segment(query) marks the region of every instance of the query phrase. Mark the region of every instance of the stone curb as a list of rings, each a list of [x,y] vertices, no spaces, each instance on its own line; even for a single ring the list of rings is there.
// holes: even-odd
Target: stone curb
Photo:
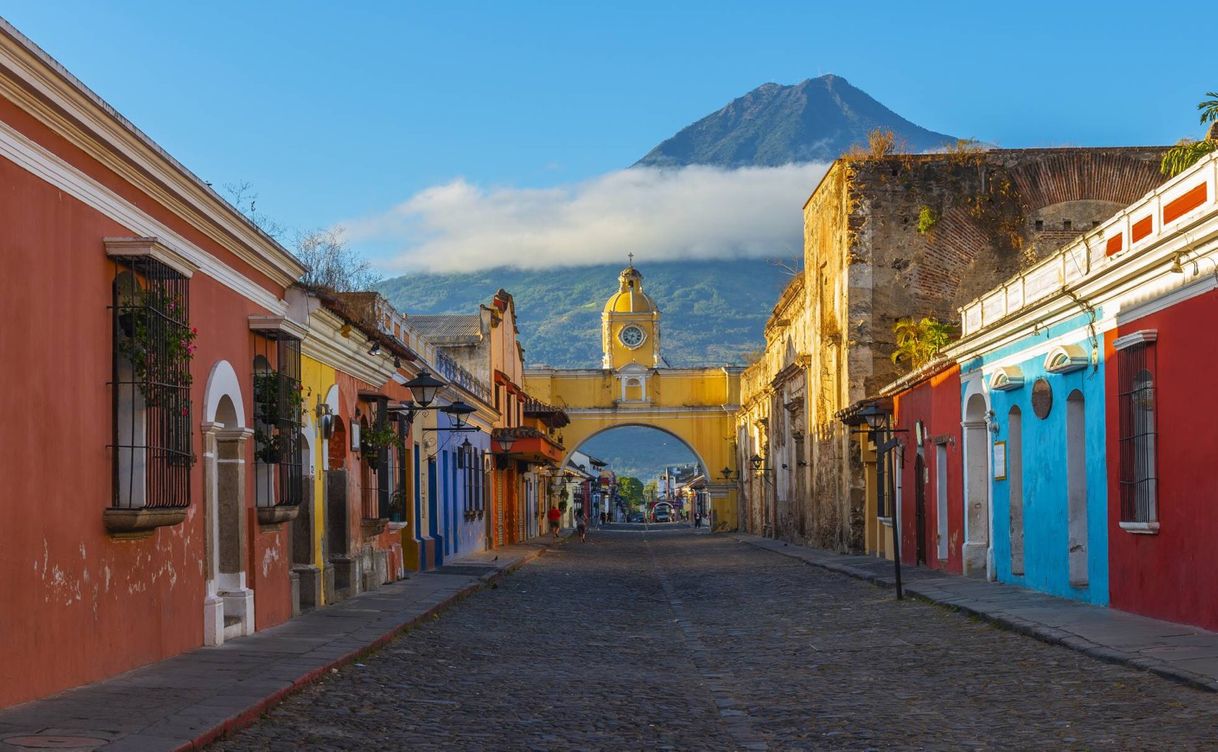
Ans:
[[[299,692],[318,681],[333,670],[346,666],[383,647],[404,632],[438,615],[473,594],[499,581],[544,554],[550,545],[545,545],[527,553],[495,572],[487,573],[426,611],[394,627],[367,644],[304,674],[292,681],[290,685],[255,701],[248,707],[221,723],[199,734],[192,740],[175,748],[174,752],[188,752],[202,748],[253,724],[267,712],[290,696]]]
[[[1075,651],[1104,662],[1139,669],[1192,688],[1218,693],[1218,681],[1212,678],[1177,668],[1163,662],[1138,656],[1104,645],[1099,644],[1065,631],[1025,619],[986,610],[962,600],[950,600],[928,594],[916,582],[904,584],[904,591],[922,601],[981,619],[987,623],[1012,632]],[[869,582],[874,585],[891,589],[896,586],[893,580],[865,570],[813,556],[800,556],[798,551],[816,551],[803,546],[793,546],[794,551],[785,551],[762,542],[736,536],[736,541],[773,553],[795,559],[809,565]]]

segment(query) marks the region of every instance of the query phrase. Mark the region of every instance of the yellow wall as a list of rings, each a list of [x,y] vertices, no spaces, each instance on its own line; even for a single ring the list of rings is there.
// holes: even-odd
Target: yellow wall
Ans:
[[[334,368],[323,364],[307,356],[301,355],[301,383],[304,390],[304,410],[306,414],[306,429],[313,459],[313,479],[311,500],[304,502],[312,504],[313,534],[313,561],[324,571],[327,565],[322,556],[322,541],[325,529],[324,489],[327,458],[325,442],[321,437],[315,411],[319,401],[324,402],[328,391],[336,382],[336,372]]]

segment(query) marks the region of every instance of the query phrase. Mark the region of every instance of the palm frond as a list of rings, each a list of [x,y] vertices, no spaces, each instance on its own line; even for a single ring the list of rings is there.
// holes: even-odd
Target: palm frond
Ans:
[[[1203,125],[1210,122],[1218,121],[1218,92],[1206,92],[1206,96],[1210,98],[1201,102],[1196,106],[1200,112],[1200,123]]]
[[[1197,141],[1189,139],[1184,139],[1164,153],[1161,163],[1161,173],[1169,177],[1177,175],[1192,166],[1206,155],[1218,149],[1218,143],[1209,140]]]

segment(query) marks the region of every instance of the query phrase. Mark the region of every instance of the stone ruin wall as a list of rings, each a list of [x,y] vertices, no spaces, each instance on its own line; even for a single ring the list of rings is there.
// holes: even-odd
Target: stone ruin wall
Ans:
[[[962,154],[910,155],[836,162],[805,207],[805,288],[813,325],[807,346],[812,361],[809,394],[810,494],[806,501],[811,543],[829,548],[858,550],[863,546],[865,486],[857,442],[836,419],[837,411],[880,390],[903,372],[889,360],[894,347],[892,327],[899,318],[931,316],[956,325],[958,307],[1076,238],[1161,183],[1161,148],[999,150]],[[933,225],[920,233],[917,226],[924,206],[936,217]]]

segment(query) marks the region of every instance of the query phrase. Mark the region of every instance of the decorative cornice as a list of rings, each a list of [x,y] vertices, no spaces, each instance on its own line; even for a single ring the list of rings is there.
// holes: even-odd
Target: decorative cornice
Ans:
[[[0,94],[110,170],[281,285],[288,286],[307,270],[299,261],[215,192],[54,60],[8,23],[0,18]]]
[[[167,266],[186,278],[190,278],[199,268],[192,260],[160,243],[156,237],[105,237],[103,241],[107,255],[113,258],[150,258]]]
[[[17,131],[0,120],[0,156],[141,236],[153,237],[195,266],[203,274],[212,278],[263,308],[276,313],[286,311],[286,304],[273,293],[195,245],[178,233]]]
[[[341,318],[325,309],[319,309],[312,314],[309,328],[301,346],[302,354],[370,384],[380,386],[390,379],[395,370],[383,359],[370,360],[364,351],[361,343],[357,343],[351,338],[345,337],[340,333],[344,323]]]
[[[283,316],[268,316],[252,315],[248,317],[250,331],[271,332],[279,334],[285,334],[299,340],[304,340],[309,331],[307,327]]]
[[[1157,341],[1157,329],[1147,329],[1133,332],[1117,338],[1113,343],[1113,348],[1118,351],[1124,349],[1137,345],[1147,343],[1152,343]]]

